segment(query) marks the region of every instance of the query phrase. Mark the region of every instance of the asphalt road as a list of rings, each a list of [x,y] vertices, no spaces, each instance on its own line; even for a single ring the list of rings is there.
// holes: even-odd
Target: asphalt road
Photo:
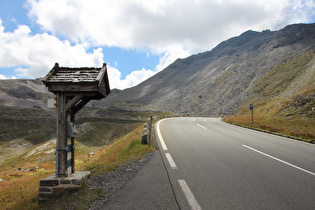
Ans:
[[[315,145],[259,132],[226,124],[215,118],[174,118],[159,121],[156,126],[156,134],[159,140],[160,153],[170,180],[170,184],[177,204],[181,209],[315,209]]]

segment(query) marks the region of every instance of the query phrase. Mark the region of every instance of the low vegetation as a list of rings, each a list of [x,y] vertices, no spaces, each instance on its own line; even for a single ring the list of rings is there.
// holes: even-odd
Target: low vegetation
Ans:
[[[10,129],[10,133],[1,129],[0,152],[0,209],[39,209],[38,200],[39,181],[54,173],[55,167],[54,160],[55,142],[56,144],[55,133],[55,122],[54,114],[48,114],[40,108],[14,108],[3,107],[1,109],[0,125]],[[152,113],[148,112],[125,111],[112,109],[105,109],[97,107],[85,107],[76,117],[76,123],[79,134],[77,134],[75,144],[76,170],[80,171],[84,170],[88,170],[92,172],[92,176],[96,174],[105,173],[116,168],[123,163],[141,158],[143,154],[153,151],[155,147],[141,144],[141,133],[143,125]],[[77,195],[70,194],[65,196],[66,200],[61,202],[67,203],[71,202],[72,196],[76,196],[81,193],[85,194],[78,204],[78,199],[73,199],[78,207],[86,209],[91,201],[107,194],[99,189],[90,190],[83,186],[82,190],[76,191]],[[35,135],[37,130],[23,125],[19,120],[39,126],[38,130],[45,130],[46,126],[49,127],[46,135]],[[36,119],[36,111],[43,112],[47,118],[41,117]],[[6,121],[10,118],[14,126],[10,126]],[[167,113],[156,113],[157,116],[167,115]],[[18,134],[12,134],[18,130],[22,131]],[[29,140],[31,136],[35,139]]]
[[[246,102],[247,106],[243,105],[243,106],[235,116],[227,116],[223,118],[224,121],[245,126],[258,128],[260,129],[278,133],[303,139],[309,142],[315,143],[315,90],[305,91],[303,94],[298,94],[286,100],[281,101],[279,98],[274,99],[270,98],[263,100],[256,100],[256,103],[253,103],[254,107],[254,119],[252,124],[251,116],[251,112],[249,109],[249,105],[251,102]]]
[[[156,147],[141,144],[141,132],[143,128],[142,125],[137,128],[131,132],[120,138],[116,140],[108,146],[104,147],[99,150],[93,155],[82,155],[76,159],[76,167],[81,171],[91,171],[91,176],[105,173],[114,170],[123,164],[127,163],[131,161],[136,161],[140,159],[144,154],[154,151]],[[69,193],[59,198],[54,199],[42,205],[42,207],[49,208],[51,207],[56,208],[56,200],[58,199],[58,208],[65,209],[70,206],[75,209],[88,209],[91,202],[98,199],[103,198],[108,193],[99,188],[89,189],[84,183],[81,189],[71,193]]]
[[[315,51],[311,50],[296,56],[294,58],[278,64],[269,70],[264,76],[260,77],[252,91],[253,95],[242,104],[236,115],[224,118],[225,121],[248,126],[279,133],[289,136],[293,136],[301,138],[307,141],[315,143],[315,73],[313,67],[315,55]],[[254,104],[254,123],[251,122],[251,112],[249,109],[249,104]]]
[[[243,126],[258,128],[264,130],[281,134],[294,137],[301,138],[308,142],[315,143],[315,130],[314,119],[309,119],[305,118],[303,119],[295,118],[295,119],[284,117],[276,117],[270,118],[263,116],[257,115],[259,116],[254,116],[254,122],[252,125],[251,119],[251,115],[234,116],[224,117],[223,120],[227,122],[232,123],[239,125],[245,125]]]
[[[54,173],[54,164],[52,160],[44,163],[37,163],[30,165],[26,165],[19,169],[0,171],[0,177],[2,180],[0,183],[0,203],[1,209],[36,209],[40,207],[38,204],[38,195],[39,181],[49,175]],[[154,150],[154,146],[149,147],[141,144],[141,132],[143,128],[143,124],[127,134],[115,140],[111,144],[99,148],[93,155],[85,154],[76,157],[76,169],[80,171],[85,170],[91,171],[93,175],[107,172],[115,169],[120,165],[131,160],[137,160],[141,158],[143,154],[150,152]],[[68,205],[71,200],[73,201],[73,205],[79,208],[87,208],[91,201],[107,194],[99,189],[88,190],[84,187],[74,195],[67,195],[60,205]],[[79,195],[77,194],[84,195],[81,199],[73,199]],[[49,203],[45,205],[46,207]]]
[[[38,107],[29,108],[23,107],[9,107],[0,105],[0,128],[1,126],[0,135],[0,142],[7,142],[16,139],[23,139],[27,141],[32,144],[38,144],[46,141],[52,138],[56,131],[56,120],[54,116],[54,112],[45,110]]]

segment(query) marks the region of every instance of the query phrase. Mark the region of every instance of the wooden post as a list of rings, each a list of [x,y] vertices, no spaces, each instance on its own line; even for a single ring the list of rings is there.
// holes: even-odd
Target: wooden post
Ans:
[[[104,63],[102,68],[79,68],[59,67],[58,62],[55,65],[42,81],[47,86],[49,91],[55,93],[57,100],[57,128],[57,137],[55,163],[55,177],[66,177],[75,171],[74,162],[74,138],[72,134],[68,136],[68,126],[70,128],[69,132],[77,129],[74,126],[75,114],[91,100],[99,100],[106,97],[110,92],[110,90],[106,64]]]
[[[151,137],[152,123],[152,117],[151,115],[149,122],[149,147],[151,144]]]
[[[74,173],[75,172],[75,168],[74,153],[74,148],[75,150],[74,141],[74,137],[71,137],[71,173]],[[73,112],[71,112],[71,117],[70,121],[74,124],[75,124],[75,113]]]
[[[57,95],[57,111],[58,109],[57,118],[57,134],[56,155],[56,169],[55,174],[56,172],[56,177],[63,177],[67,176],[67,172],[66,174],[67,168],[67,123],[66,102],[66,97],[64,93],[62,92],[58,92]]]
[[[250,104],[251,116],[251,120],[253,125],[253,104]]]

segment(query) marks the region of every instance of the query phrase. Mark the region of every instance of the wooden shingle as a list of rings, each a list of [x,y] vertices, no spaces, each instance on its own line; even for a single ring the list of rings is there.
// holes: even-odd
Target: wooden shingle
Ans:
[[[107,68],[105,62],[102,68],[89,68],[87,67],[79,68],[59,67],[59,65],[57,62],[52,69],[46,76],[43,80],[43,83],[47,86],[49,91],[56,93],[57,92],[64,92],[74,94],[82,93],[82,94],[90,96],[96,96],[92,99],[98,99],[106,97],[110,92],[109,82],[107,72]]]

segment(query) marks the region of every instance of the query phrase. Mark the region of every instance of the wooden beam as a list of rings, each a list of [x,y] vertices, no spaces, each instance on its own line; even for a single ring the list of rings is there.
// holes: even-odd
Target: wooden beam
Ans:
[[[76,106],[72,108],[72,112],[75,114],[85,106],[89,101],[93,99],[92,97],[84,97],[80,102],[76,104]]]
[[[76,95],[75,97],[71,99],[71,101],[66,104],[66,112],[70,111],[70,109],[71,109],[80,101],[85,97],[82,95]]]
[[[59,84],[49,84],[48,89],[51,92],[97,92],[98,90],[98,84],[94,82],[89,84],[85,83],[77,83]]]

